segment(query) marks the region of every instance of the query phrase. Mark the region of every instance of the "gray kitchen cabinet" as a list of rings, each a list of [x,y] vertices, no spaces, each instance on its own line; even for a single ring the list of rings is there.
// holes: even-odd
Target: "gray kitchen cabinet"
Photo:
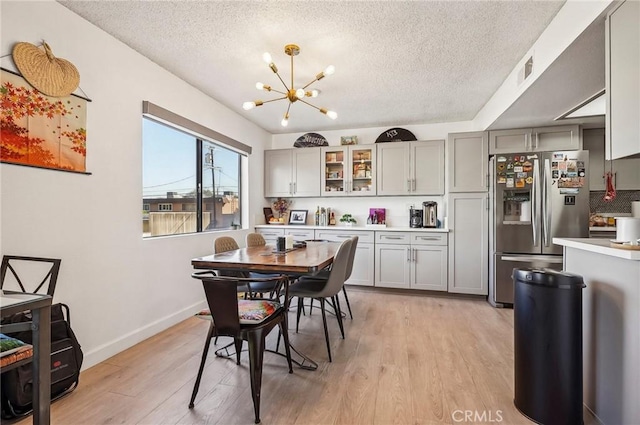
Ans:
[[[355,146],[333,146],[321,148],[321,168],[324,172],[321,182],[321,196],[376,196],[376,156],[377,150],[375,145],[357,145]]]
[[[584,129],[583,136],[584,149],[589,151],[589,190],[606,190],[604,174],[611,170],[611,162],[605,159],[605,129]],[[613,161],[614,182],[616,190],[640,190],[640,158],[626,158]]]
[[[370,286],[374,286],[374,263],[375,259],[374,250],[374,231],[353,231],[347,228],[338,230],[315,230],[315,239],[333,242],[341,242],[348,238],[358,236],[358,240],[351,277],[345,283],[351,285]]]
[[[292,149],[268,150],[264,152],[264,171],[265,175],[264,188],[264,197],[320,197],[320,148],[294,148]]]
[[[468,294],[488,295],[488,194],[476,193],[461,193],[459,194],[450,194],[448,198],[448,225],[450,229],[449,237],[448,286],[448,292]]]
[[[488,132],[470,132],[466,133],[451,133],[448,135],[447,150],[447,184],[449,193],[464,192],[487,192],[488,188]]]
[[[580,129],[578,125],[566,125],[564,126],[557,126],[519,129],[497,130],[489,132],[489,154],[519,153],[522,152],[538,152],[568,150],[578,150],[582,148],[580,133]]]
[[[299,242],[309,240],[313,240],[315,237],[315,233],[313,229],[295,229],[287,228],[284,233],[293,237],[294,242]]]
[[[382,287],[429,290],[440,291],[447,291],[447,234],[439,234],[400,232],[380,232],[376,231],[375,260],[376,267],[375,278],[375,286]]]
[[[444,140],[384,143],[377,145],[377,195],[385,196],[390,195],[444,195],[445,157]]]
[[[274,228],[256,228],[255,231],[263,236],[267,244],[267,245],[271,245],[275,246],[277,242],[277,238],[285,235],[284,228],[277,228],[274,224]]]
[[[606,139],[607,147],[605,151],[606,159],[617,159],[631,156],[640,157],[640,127],[637,122],[640,114],[640,1],[628,0],[621,3],[608,14],[605,23],[605,47],[606,51],[605,80],[607,108],[606,123],[607,135]]]

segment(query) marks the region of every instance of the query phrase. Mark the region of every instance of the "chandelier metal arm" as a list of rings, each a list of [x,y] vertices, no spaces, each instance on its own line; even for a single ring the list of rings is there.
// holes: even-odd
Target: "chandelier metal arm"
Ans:
[[[277,71],[274,71],[274,72],[283,85],[287,92],[289,89],[286,84]]]
[[[282,91],[280,91],[272,88],[268,91],[272,91],[283,95],[286,97],[287,93]]]
[[[315,78],[310,82],[301,88],[303,89],[303,90],[310,86],[311,85],[315,82],[319,80],[321,78],[317,78],[317,77]]]
[[[297,99],[301,102],[318,110],[322,112],[321,109],[323,108],[320,108],[302,99]]]
[[[263,104],[266,103],[272,102],[280,100],[287,99],[287,96],[283,96],[283,97],[276,98],[268,100],[262,102]]]

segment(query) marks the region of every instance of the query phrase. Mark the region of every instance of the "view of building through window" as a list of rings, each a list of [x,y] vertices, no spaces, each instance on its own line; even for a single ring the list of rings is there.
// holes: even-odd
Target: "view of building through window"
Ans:
[[[212,141],[205,140],[147,118],[143,118],[143,179],[142,220],[144,237],[181,234],[220,229],[229,229],[241,224],[240,207],[240,154]]]

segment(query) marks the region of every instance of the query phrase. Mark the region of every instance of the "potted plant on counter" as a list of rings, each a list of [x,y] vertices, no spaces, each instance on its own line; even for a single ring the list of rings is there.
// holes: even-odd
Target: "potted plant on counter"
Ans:
[[[356,224],[356,219],[350,214],[343,214],[341,218],[340,217],[340,222],[345,224],[345,226],[352,226],[355,222]]]

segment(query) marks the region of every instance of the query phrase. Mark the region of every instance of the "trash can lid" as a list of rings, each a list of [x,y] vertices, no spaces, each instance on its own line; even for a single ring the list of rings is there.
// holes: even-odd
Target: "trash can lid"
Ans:
[[[583,277],[575,274],[544,268],[540,269],[536,268],[525,268],[521,269],[513,268],[512,279],[528,284],[544,286],[565,289],[580,289],[586,287],[583,281]]]

